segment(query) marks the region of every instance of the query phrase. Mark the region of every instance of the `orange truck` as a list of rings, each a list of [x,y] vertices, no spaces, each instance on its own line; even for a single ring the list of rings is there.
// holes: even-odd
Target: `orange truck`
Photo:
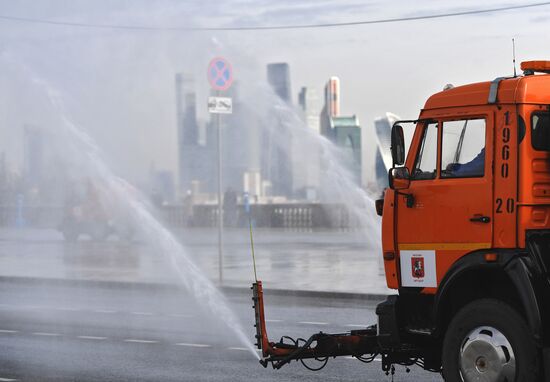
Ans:
[[[428,99],[417,120],[395,122],[391,133],[393,166],[389,172],[389,185],[383,199],[376,201],[377,212],[382,216],[382,253],[388,287],[397,291],[376,307],[379,322],[363,329],[337,334],[317,333],[305,340],[294,340],[284,336],[278,343],[269,341],[266,330],[261,281],[253,284],[257,344],[263,355],[261,363],[278,369],[296,359],[312,370],[322,368],[331,357],[352,356],[367,363],[379,356],[383,371],[394,374],[395,365],[418,365],[429,371],[441,372],[446,381],[550,381],[550,61],[530,61],[521,63],[522,76],[501,77],[491,81],[455,87],[449,85]],[[403,129],[408,124],[414,132],[407,150]]]

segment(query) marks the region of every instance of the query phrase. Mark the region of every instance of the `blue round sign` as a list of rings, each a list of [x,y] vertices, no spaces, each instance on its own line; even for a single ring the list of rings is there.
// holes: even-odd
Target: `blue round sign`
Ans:
[[[230,87],[233,81],[233,77],[232,68],[228,61],[221,57],[216,57],[210,61],[207,74],[209,82],[212,88],[219,91],[226,90]]]

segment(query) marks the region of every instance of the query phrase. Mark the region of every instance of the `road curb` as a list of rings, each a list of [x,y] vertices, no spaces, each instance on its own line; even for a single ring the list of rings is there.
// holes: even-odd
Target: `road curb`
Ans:
[[[136,282],[104,280],[74,279],[19,276],[0,276],[0,283],[7,283],[25,285],[30,285],[70,286],[79,287],[95,287],[111,289],[154,290],[160,290],[170,291],[179,290],[186,291],[182,285],[166,283],[150,282]],[[386,299],[387,294],[378,294],[326,291],[301,290],[285,289],[272,289],[268,288],[263,290],[266,296],[281,296],[319,298],[373,301],[382,301]],[[244,286],[221,286],[220,289],[226,294],[250,294],[250,287]]]

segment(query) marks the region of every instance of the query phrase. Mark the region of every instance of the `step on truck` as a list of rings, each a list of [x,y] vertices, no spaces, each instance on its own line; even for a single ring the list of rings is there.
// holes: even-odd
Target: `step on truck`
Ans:
[[[399,121],[392,126],[391,145],[393,165],[388,174],[389,184],[383,199],[376,201],[377,212],[382,216],[382,253],[388,287],[397,291],[376,307],[378,322],[362,329],[338,334],[316,333],[305,339],[282,338],[277,342],[270,342],[266,331],[262,284],[258,280],[252,287],[255,313],[257,346],[262,352],[261,364],[278,369],[294,360],[300,361],[311,370],[321,369],[334,356],[352,356],[365,363],[379,359],[384,372],[393,374],[397,365],[418,365],[426,370],[441,373],[446,381],[550,381],[550,61],[530,61],[520,64],[524,75],[498,78],[492,81],[454,87],[449,85],[442,91],[429,97],[417,120]],[[407,149],[403,131],[408,128],[413,136]]]

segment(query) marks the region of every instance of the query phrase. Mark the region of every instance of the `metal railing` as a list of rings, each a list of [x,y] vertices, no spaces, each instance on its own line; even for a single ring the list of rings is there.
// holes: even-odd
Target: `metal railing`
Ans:
[[[313,230],[314,229],[346,229],[357,225],[346,205],[335,203],[330,204],[314,203],[279,203],[277,204],[254,204],[250,206],[250,217],[255,227]],[[57,228],[64,217],[64,208],[60,206],[0,206],[0,227],[24,226],[40,228]],[[170,227],[217,227],[218,209],[217,205],[203,204],[193,206],[192,209],[181,205],[171,205],[159,207],[158,216]],[[231,209],[227,207],[224,211],[224,226],[229,227],[244,227],[249,225],[249,216],[243,205],[238,205]]]
[[[322,228],[343,229],[351,227],[350,215],[346,206],[342,204],[298,203],[286,203],[282,204],[256,204],[250,206],[250,217],[255,227],[306,229],[315,229]],[[218,209],[217,205],[195,205],[191,215],[187,216],[182,212],[183,208],[178,209],[171,206],[163,207],[162,213],[169,225],[180,227],[188,226],[197,227],[217,227]],[[249,216],[243,205],[239,205],[232,209],[224,209],[224,225],[230,227],[243,227],[249,224]]]

